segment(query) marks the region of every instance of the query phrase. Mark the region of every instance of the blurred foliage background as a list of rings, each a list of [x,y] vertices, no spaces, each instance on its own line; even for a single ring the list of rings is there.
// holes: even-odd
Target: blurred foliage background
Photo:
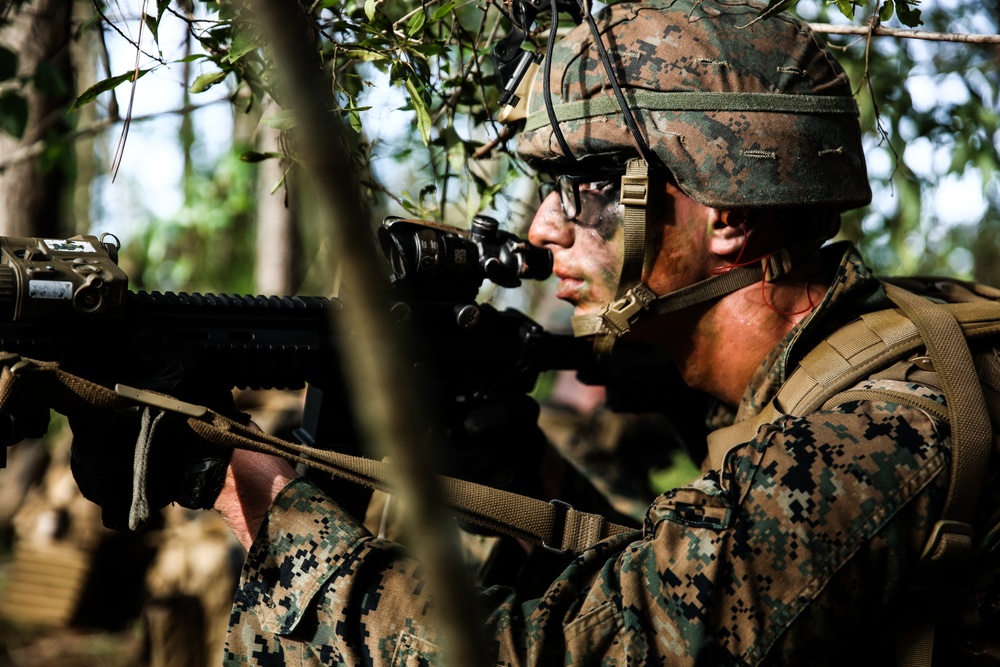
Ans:
[[[44,223],[20,221],[62,233],[114,230],[126,243],[125,264],[136,288],[242,291],[280,287],[285,291],[330,292],[336,281],[306,171],[287,151],[280,132],[295,125],[293,114],[282,108],[269,55],[238,3],[141,1],[103,5],[52,1],[8,5],[2,32],[16,33],[24,16],[63,3],[63,46],[33,58],[9,45],[0,50],[0,126],[11,149],[3,152],[3,180],[30,161],[38,172],[62,175]],[[533,183],[512,158],[496,118],[499,89],[489,49],[509,27],[495,3],[481,1],[319,0],[308,5],[315,24],[310,38],[326,64],[335,116],[349,128],[354,156],[374,222],[389,212],[465,225],[478,212],[493,214],[515,231],[524,228],[532,210]],[[879,271],[904,273],[952,273],[998,284],[997,239],[997,45],[829,34],[857,88],[875,197],[871,206],[846,216],[843,235],[859,242]],[[995,34],[997,7],[979,1],[937,0],[933,3],[802,2],[773,4],[813,22],[866,26],[876,13],[885,25],[911,25],[925,31]],[[287,275],[282,281],[256,281],[272,243],[259,226],[262,201],[279,199],[289,218],[272,234],[293,248],[280,257]],[[42,125],[28,110],[40,97],[51,101]],[[131,117],[130,137],[121,133]],[[21,233],[9,223],[3,233]]]
[[[242,3],[193,0],[12,0],[0,7],[0,235],[64,237],[79,233],[113,232],[122,242],[121,263],[136,290],[332,295],[339,291],[339,273],[316,191],[285,132],[296,125],[277,84],[270,54]],[[843,61],[857,90],[874,197],[871,206],[845,214],[842,236],[856,241],[879,273],[956,275],[1000,286],[1000,183],[997,176],[1000,69],[998,45],[879,36],[828,34],[830,25],[864,27],[875,24],[945,33],[996,35],[999,4],[974,0],[775,2],[771,11],[792,11],[814,24]],[[507,229],[523,234],[536,204],[534,179],[512,157],[513,143],[496,120],[500,88],[489,49],[510,28],[496,0],[315,0],[299,5],[311,19],[307,39],[322,59],[333,121],[342,123],[371,225],[386,215],[407,215],[466,227],[475,214],[492,214]],[[566,327],[569,311],[552,299],[543,283],[516,290],[485,288],[481,296],[521,308],[549,327]],[[653,472],[656,485],[670,487],[692,473],[682,464]],[[0,498],[0,547],[7,547],[8,517],[17,501]],[[542,20],[535,41],[550,27]],[[8,635],[0,624],[0,650]],[[92,664],[111,664],[106,655]]]

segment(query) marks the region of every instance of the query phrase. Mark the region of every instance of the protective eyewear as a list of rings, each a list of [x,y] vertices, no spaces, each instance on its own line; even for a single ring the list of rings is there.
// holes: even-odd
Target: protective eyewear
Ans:
[[[539,183],[538,190],[539,201],[543,201],[554,191],[558,190],[563,214],[568,219],[576,219],[582,211],[581,204],[581,191],[586,196],[600,196],[606,198],[617,195],[621,185],[621,178],[625,172],[621,171],[597,175],[592,174],[580,176],[570,175],[557,175],[542,173],[538,174]]]

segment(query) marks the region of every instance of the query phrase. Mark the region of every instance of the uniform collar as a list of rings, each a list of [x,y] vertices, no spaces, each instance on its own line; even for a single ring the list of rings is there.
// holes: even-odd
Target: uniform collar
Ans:
[[[836,267],[830,288],[818,306],[789,332],[762,362],[745,391],[735,416],[736,422],[757,415],[774,396],[802,357],[832,332],[866,312],[890,306],[881,284],[863,261],[856,247],[851,242],[838,242],[820,249],[820,260],[824,265]]]

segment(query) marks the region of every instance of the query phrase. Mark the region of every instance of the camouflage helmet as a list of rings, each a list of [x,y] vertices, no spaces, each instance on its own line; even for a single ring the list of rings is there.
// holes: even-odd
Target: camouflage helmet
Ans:
[[[832,54],[818,42],[808,26],[785,13],[755,21],[763,5],[745,0],[649,0],[611,4],[596,19],[619,83],[647,144],[685,193],[700,204],[717,208],[823,205],[845,210],[866,204],[872,198],[862,150],[857,108],[848,78]],[[551,55],[551,88],[556,117],[573,156],[564,155],[551,128],[543,97],[544,68],[539,69],[528,97],[526,123],[517,143],[517,153],[536,169],[551,171],[565,170],[570,159],[576,172],[637,156],[636,142],[625,124],[587,26],[582,24],[559,41]]]

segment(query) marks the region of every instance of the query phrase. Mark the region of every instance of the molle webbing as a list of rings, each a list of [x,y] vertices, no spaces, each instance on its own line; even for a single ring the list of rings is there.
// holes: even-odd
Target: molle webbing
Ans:
[[[853,97],[821,95],[803,95],[766,93],[711,92],[659,92],[626,93],[625,97],[631,109],[653,111],[710,112],[714,111],[787,113],[794,114],[841,114],[858,115],[858,107]],[[617,100],[610,95],[556,105],[553,109],[556,120],[563,122],[620,114],[621,110]],[[551,123],[546,112],[535,112],[527,117],[524,131],[529,132],[547,126]]]
[[[939,406],[932,414],[949,422],[952,430],[951,478],[943,512],[926,545],[923,559],[930,564],[953,564],[970,551],[972,535],[968,522],[980,493],[993,440],[986,399],[967,341],[1000,333],[1000,303],[983,300],[969,303],[938,304],[886,283],[886,293],[900,308],[869,313],[828,337],[806,355],[769,404],[757,416],[708,435],[709,459],[713,468],[721,468],[728,450],[753,438],[761,427],[788,417],[802,417],[821,409],[831,409],[852,399],[884,400],[926,408],[924,403],[893,392],[848,390],[860,381],[926,347],[928,362],[938,375],[947,406]]]

